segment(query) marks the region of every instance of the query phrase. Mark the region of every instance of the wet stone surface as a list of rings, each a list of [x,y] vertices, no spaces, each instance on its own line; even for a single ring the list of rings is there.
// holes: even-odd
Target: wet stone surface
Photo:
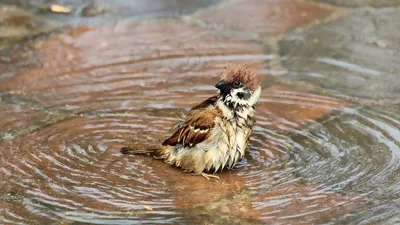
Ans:
[[[43,126],[54,123],[68,116],[72,116],[59,111],[46,109],[36,102],[29,101],[19,96],[15,96],[10,94],[2,93],[0,96],[0,108],[2,120],[0,120],[0,142],[3,141],[11,140],[19,136],[36,130]]]
[[[352,7],[369,7],[367,6],[376,7],[389,7],[398,6],[400,5],[400,1],[398,0],[351,0],[353,1],[345,0],[317,0],[320,2],[332,4],[341,6]]]
[[[27,11],[21,9],[10,7],[0,7],[0,46],[3,46],[21,39],[34,36],[51,30],[57,27],[57,25],[54,21],[44,19],[27,12]]]
[[[18,105],[0,105],[0,110],[2,111],[1,116],[4,118],[0,122],[0,141],[14,138],[13,137],[13,131],[18,129],[25,128],[29,127],[29,124],[42,121],[46,118],[46,114],[41,111],[37,109],[25,109]]]
[[[282,62],[289,72],[284,76],[290,79],[306,81],[334,91],[338,95],[347,95],[370,99],[398,99],[400,95],[400,81],[399,74],[400,70],[398,52],[400,40],[400,33],[395,31],[400,27],[400,20],[392,19],[398,17],[400,10],[396,8],[387,8],[376,10],[356,10],[353,14],[323,26],[319,26],[303,33],[289,35],[280,43]]]
[[[314,21],[322,17],[327,16],[332,12],[332,9],[318,6],[309,2],[301,2],[286,0],[265,0],[261,1],[257,0],[245,0],[240,1],[234,1],[221,7],[216,7],[211,10],[198,13],[196,16],[203,21],[230,29],[250,31],[262,35],[274,35],[282,33],[294,28]]]
[[[296,91],[291,87],[275,84],[273,78],[267,75],[267,62],[274,57],[268,54],[268,48],[256,42],[234,37],[203,29],[174,20],[120,24],[117,29],[113,27],[80,27],[34,42],[37,47],[32,54],[37,62],[23,70],[4,77],[1,90],[38,102],[46,108],[65,110],[72,117],[46,126],[0,145],[1,163],[0,172],[5,178],[1,186],[7,192],[19,196],[20,200],[8,203],[4,206],[5,220],[29,223],[40,219],[27,219],[29,214],[39,215],[47,223],[55,221],[71,221],[103,223],[128,221],[135,222],[170,221],[174,223],[189,221],[204,222],[208,219],[220,224],[229,222],[244,223],[307,221],[328,221],[330,216],[344,209],[353,209],[359,202],[339,195],[327,192],[319,192],[300,183],[292,175],[293,168],[281,167],[278,162],[286,158],[288,132],[306,125],[312,121],[344,107],[346,103],[332,98]],[[257,115],[258,124],[255,128],[248,156],[236,169],[220,173],[221,182],[209,181],[201,177],[190,175],[145,156],[121,156],[119,149],[125,145],[142,145],[159,143],[169,135],[167,131],[182,111],[216,93],[214,86],[223,67],[233,61],[246,62],[258,71],[264,85]],[[286,196],[285,204],[268,203],[282,194]],[[315,208],[302,209],[309,204],[323,206],[323,215]],[[338,209],[336,203],[344,206]]]
[[[230,62],[237,61],[248,63],[254,68],[259,70],[261,80],[267,80],[265,68],[267,61],[273,57],[264,52],[264,47],[256,43],[240,38],[230,37],[195,27],[176,20],[153,21],[123,24],[115,28],[111,27],[90,28],[86,27],[80,27],[67,31],[60,35],[56,34],[37,43],[38,49],[33,52],[33,56],[37,56],[39,62],[24,71],[17,73],[0,84],[0,90],[20,94],[26,98],[40,102],[46,106],[75,111],[100,110],[129,110],[147,107],[187,107],[199,102],[211,95],[216,93],[213,87],[217,80],[222,69]],[[179,101],[183,94],[188,98],[186,102]]]
[[[208,7],[223,1],[221,0],[132,0],[128,1],[124,0],[94,0],[94,1],[78,0],[0,0],[0,3],[17,6],[63,23],[78,23],[105,22],[104,20],[134,17],[173,17],[188,14],[198,9]],[[56,8],[52,8],[54,5],[62,7]]]
[[[0,83],[4,82],[14,77],[18,73],[38,65],[38,59],[35,53],[37,48],[41,46],[36,44],[39,43],[34,39],[26,41],[23,41],[23,45],[19,40],[15,43],[7,43],[4,47],[0,47]]]
[[[118,1],[104,0],[89,2],[80,0],[52,1],[24,1],[12,2],[20,7],[36,4],[31,10],[55,18],[73,18],[64,23],[80,21],[78,25],[16,44],[6,45],[0,49],[0,166],[0,223],[45,224],[135,224],[139,223],[198,224],[395,224],[399,223],[399,163],[400,129],[399,105],[394,104],[398,96],[397,29],[397,9],[355,9],[342,19],[314,27],[300,33],[298,28],[313,24],[334,12],[336,8],[301,0],[235,1],[217,4],[221,1],[161,1]],[[235,168],[218,173],[220,181],[206,179],[183,172],[145,155],[120,155],[121,146],[146,146],[162,142],[168,135],[168,130],[181,114],[195,104],[216,93],[215,85],[224,66],[233,62],[246,62],[257,71],[262,82],[262,91],[256,114],[256,120],[246,156]],[[141,16],[145,17],[172,16],[190,13],[199,8],[203,9],[182,18],[133,21],[122,18]],[[50,13],[47,8],[39,9],[44,3],[59,4],[72,10],[67,13]],[[289,34],[277,46],[259,41],[280,33]],[[99,25],[84,22],[82,17],[118,19]],[[383,108],[359,103],[362,99],[386,100]],[[188,24],[186,18],[217,24],[218,28],[198,23]],[[281,72],[274,69],[285,67],[289,72],[280,78]],[[283,64],[271,68],[274,63]],[[352,99],[351,104],[343,99]]]

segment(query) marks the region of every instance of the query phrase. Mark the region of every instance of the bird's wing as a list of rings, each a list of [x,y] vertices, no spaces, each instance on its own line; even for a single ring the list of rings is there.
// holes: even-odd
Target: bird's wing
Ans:
[[[216,96],[213,96],[205,100],[199,104],[193,107],[191,110],[197,110],[201,109],[206,108],[211,105],[214,105],[215,103],[218,99],[218,95],[214,95]]]
[[[207,108],[199,109],[188,115],[188,116],[181,126],[178,127],[170,138],[166,139],[163,143],[163,145],[169,145],[174,146],[178,144],[181,144],[185,146],[193,146],[205,140],[210,134],[211,130],[215,127],[215,123],[216,117],[221,116],[221,112],[217,109],[213,107],[209,107]]]

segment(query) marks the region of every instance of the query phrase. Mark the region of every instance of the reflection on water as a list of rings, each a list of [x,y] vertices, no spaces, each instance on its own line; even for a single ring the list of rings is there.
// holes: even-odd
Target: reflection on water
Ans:
[[[40,224],[77,222],[101,224],[171,223],[256,224],[264,223],[285,224],[295,223],[316,224],[335,222],[342,223],[354,223],[399,222],[399,207],[400,129],[399,105],[388,105],[381,108],[351,103],[315,92],[307,92],[270,75],[283,73],[267,66],[277,62],[279,56],[270,52],[270,46],[243,36],[237,36],[189,25],[177,20],[126,22],[98,28],[79,27],[47,37],[34,43],[37,47],[31,55],[38,61],[11,76],[0,74],[0,90],[19,97],[11,101],[0,97],[0,109],[7,118],[0,121],[2,139],[0,144],[0,219],[2,223]],[[247,63],[259,72],[263,88],[257,112],[257,123],[254,128],[246,158],[233,169],[219,174],[221,181],[209,180],[186,173],[144,155],[122,156],[118,150],[125,145],[145,145],[162,142],[168,135],[168,131],[182,111],[216,93],[214,86],[223,67],[229,63],[238,61]],[[335,73],[334,66],[347,68],[349,73],[377,76],[376,71],[348,62],[316,56],[313,61],[329,65],[330,72]],[[293,75],[306,73],[292,67],[289,74]],[[295,63],[297,59],[284,57],[284,64]],[[319,79],[320,73],[309,73],[308,79]],[[19,132],[26,127],[35,127],[25,132]]]

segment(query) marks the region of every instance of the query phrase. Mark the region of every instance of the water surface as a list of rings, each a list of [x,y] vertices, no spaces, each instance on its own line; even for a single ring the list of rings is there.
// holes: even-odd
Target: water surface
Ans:
[[[400,125],[399,106],[396,100],[398,92],[391,92],[398,78],[383,65],[377,67],[365,65],[363,57],[354,61],[346,57],[320,55],[318,45],[322,39],[315,42],[314,31],[322,36],[324,31],[312,30],[288,35],[281,42],[265,40],[249,33],[192,24],[178,18],[170,19],[124,20],[96,26],[79,26],[66,29],[3,49],[8,54],[13,54],[13,65],[0,74],[1,139],[0,146],[0,222],[10,224],[89,223],[96,224],[181,223],[246,224],[317,224],[336,223],[340,224],[399,223],[399,213]],[[209,180],[188,174],[144,155],[123,156],[118,150],[125,145],[148,145],[162,142],[168,135],[168,130],[181,114],[195,104],[216,93],[215,85],[224,66],[233,62],[246,62],[259,73],[263,89],[257,110],[257,123],[254,128],[246,158],[233,169],[219,174],[221,181]],[[337,37],[347,36],[349,27],[333,24],[337,30],[344,29]],[[341,45],[324,43],[333,52],[341,52]],[[367,51],[382,53],[384,47]],[[29,57],[20,57],[21,52],[29,52]],[[369,84],[371,76],[379,85]],[[359,84],[370,87],[368,93]],[[349,82],[343,85],[343,77],[347,77]],[[374,16],[380,17],[382,12],[378,10]]]

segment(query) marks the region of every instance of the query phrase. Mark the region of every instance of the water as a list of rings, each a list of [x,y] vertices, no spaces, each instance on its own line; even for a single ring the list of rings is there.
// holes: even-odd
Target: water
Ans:
[[[28,41],[21,47],[4,48],[15,58],[14,66],[0,73],[0,116],[0,135],[0,222],[10,224],[89,223],[96,224],[181,223],[246,224],[272,223],[277,224],[368,224],[372,223],[393,224],[400,222],[399,182],[400,156],[400,107],[396,101],[396,92],[391,92],[393,85],[386,82],[389,76],[397,83],[396,74],[389,74],[385,69],[368,67],[360,62],[308,53],[320,49],[299,48],[295,55],[290,45],[297,46],[299,40],[313,40],[313,30],[287,37],[282,42],[266,43],[250,34],[211,29],[185,23],[178,19],[131,21],[124,20],[97,27],[80,26]],[[214,86],[223,67],[230,62],[246,62],[258,72],[263,88],[256,115],[257,122],[254,128],[246,158],[233,169],[219,173],[221,181],[209,180],[186,173],[144,155],[123,156],[118,152],[121,147],[127,145],[147,145],[161,142],[168,137],[168,130],[182,113],[195,104],[216,93]],[[377,92],[360,90],[357,82],[341,85],[344,69],[352,81],[364,81],[369,84],[368,76],[379,82]],[[19,57],[20,52],[29,53],[29,57]]]
[[[321,190],[329,190],[359,197],[367,200],[368,204],[362,207],[356,212],[352,212],[351,221],[355,223],[374,223],[384,221],[388,223],[397,223],[399,216],[398,206],[396,201],[399,193],[399,180],[398,174],[400,167],[400,145],[400,135],[399,131],[400,123],[398,113],[399,107],[393,107],[386,110],[366,108],[345,109],[336,116],[318,124],[308,131],[301,131],[298,135],[291,137],[292,147],[292,165],[297,168],[296,175],[313,183]]]

